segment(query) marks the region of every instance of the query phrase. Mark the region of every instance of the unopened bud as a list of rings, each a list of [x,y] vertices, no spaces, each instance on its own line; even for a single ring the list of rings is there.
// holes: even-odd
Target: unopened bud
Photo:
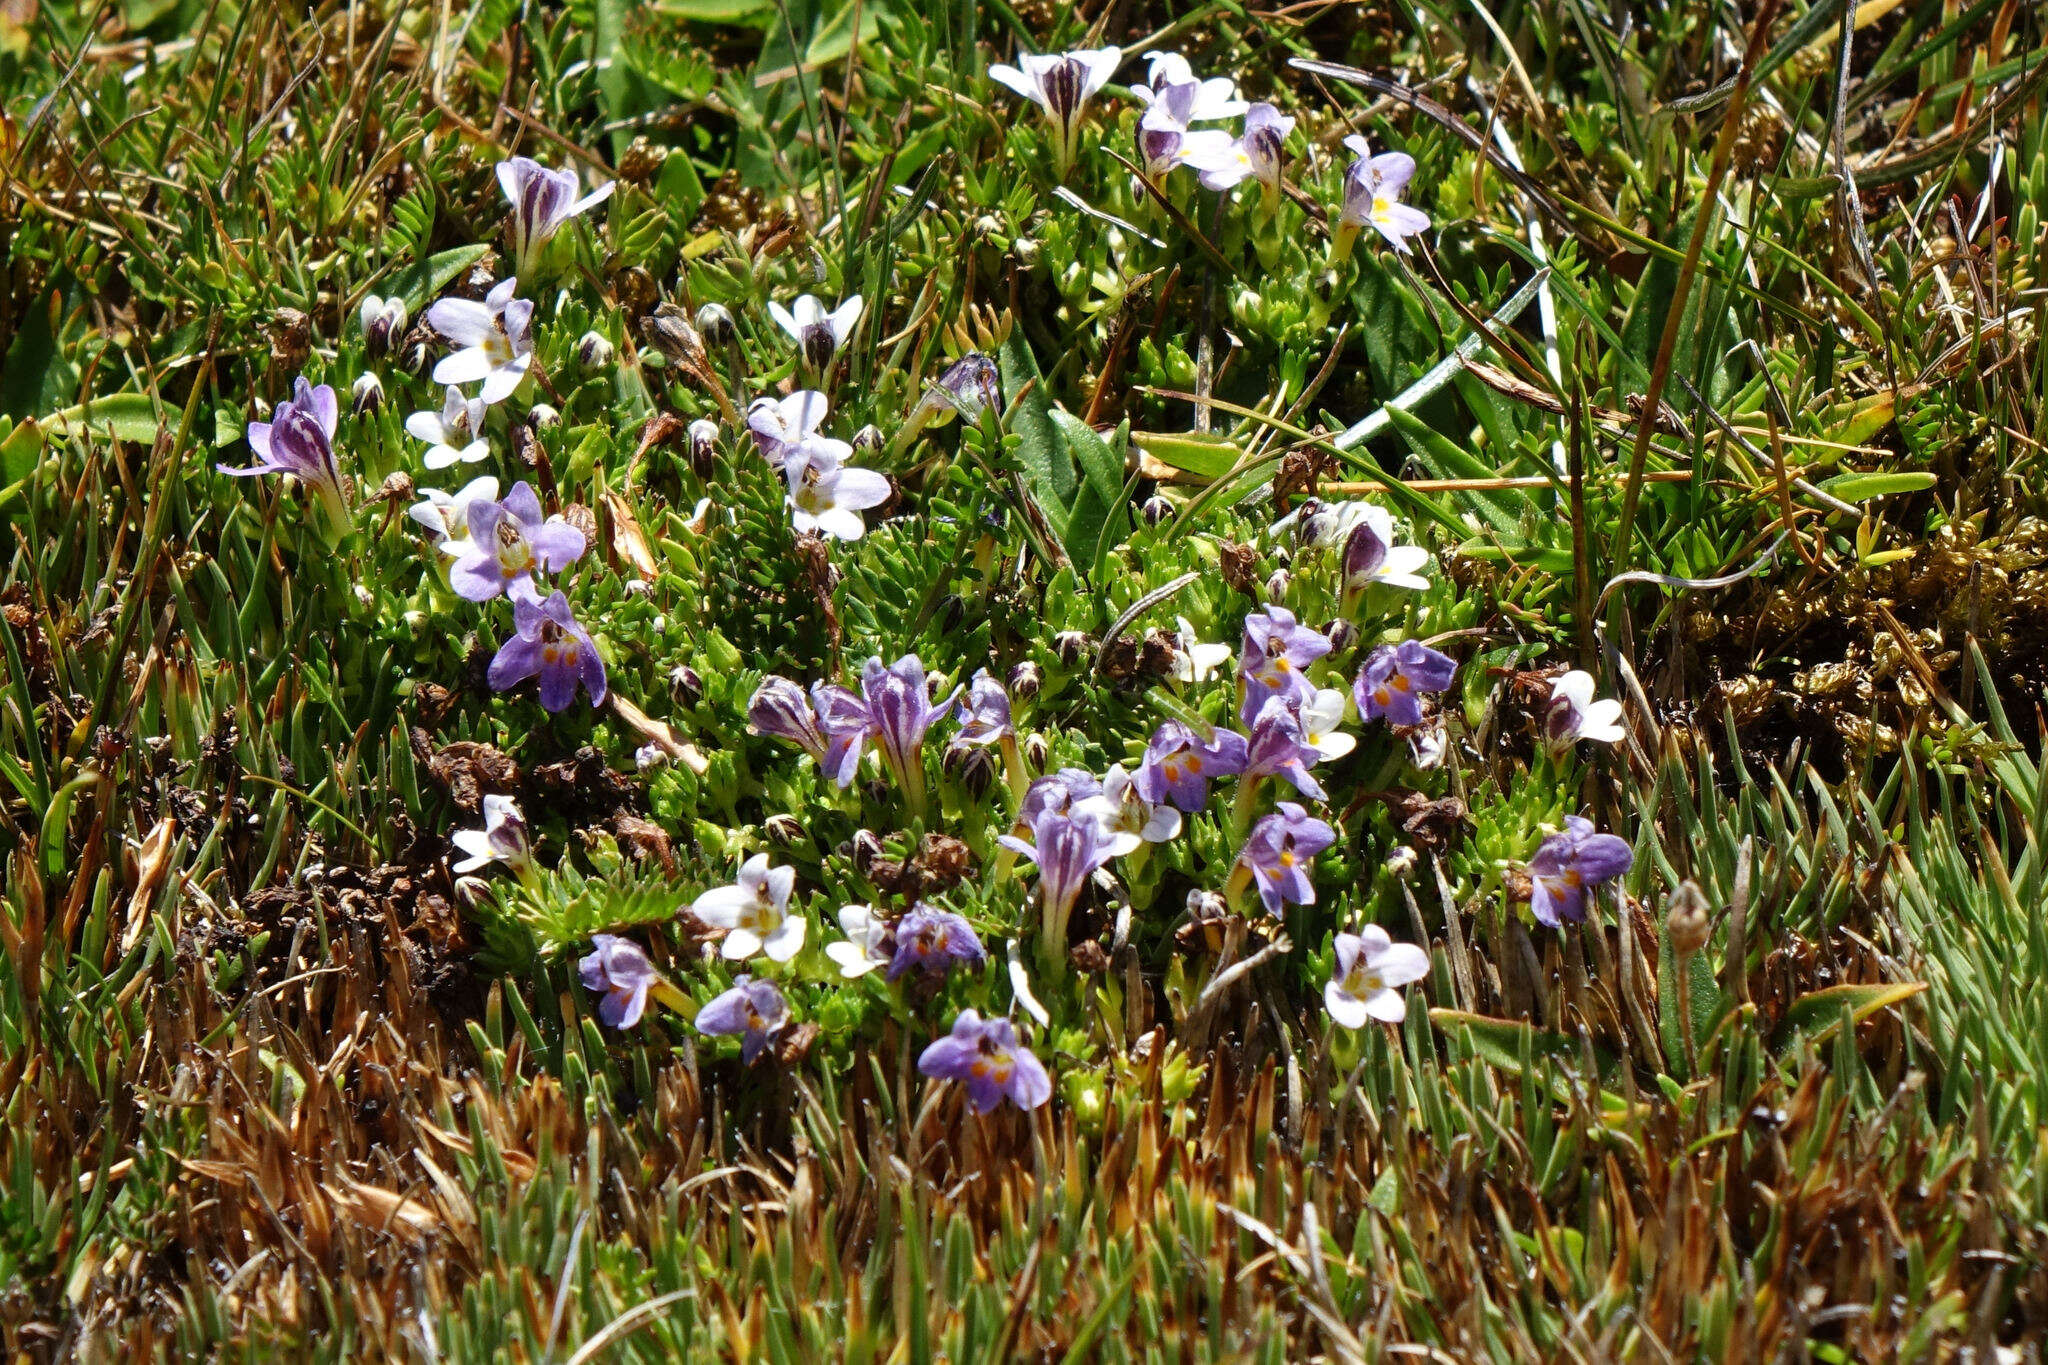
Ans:
[[[717,423],[709,419],[701,418],[690,422],[686,434],[687,457],[692,470],[700,480],[709,480],[714,472],[714,458],[720,432]]]
[[[587,369],[596,369],[609,365],[614,357],[614,348],[607,338],[593,329],[585,333],[577,342],[577,356],[580,364]]]
[[[404,335],[409,315],[404,299],[397,297],[384,298],[367,294],[360,305],[359,317],[367,356],[372,359],[382,357]]]
[[[1090,636],[1081,631],[1070,630],[1059,632],[1054,639],[1055,653],[1063,664],[1072,667],[1082,659],[1093,642]]]
[[[546,403],[537,403],[528,411],[527,424],[537,430],[552,429],[561,423],[561,416],[558,410]]]
[[[858,430],[854,435],[850,443],[853,447],[857,455],[870,453],[880,450],[885,443],[885,438],[879,427],[871,423]]]
[[[1046,763],[1048,748],[1047,741],[1042,733],[1034,732],[1025,737],[1021,747],[1023,757],[1033,770],[1042,772]]]
[[[851,841],[851,857],[856,869],[865,877],[884,851],[881,839],[871,831],[863,829],[856,831]]]
[[[696,670],[686,664],[680,664],[670,671],[668,678],[671,694],[680,704],[693,705],[701,698],[703,691],[703,680]]]
[[[1357,628],[1348,620],[1340,618],[1329,623],[1324,633],[1331,643],[1333,653],[1341,653],[1350,648],[1358,638]]]
[[[791,846],[800,840],[804,834],[801,822],[795,817],[786,813],[778,813],[768,817],[764,824],[764,831],[772,842],[784,847]]]
[[[696,329],[706,344],[723,348],[731,343],[737,334],[732,313],[724,305],[714,302],[707,302],[698,309],[695,316]]]
[[[1174,513],[1174,504],[1163,496],[1156,494],[1146,500],[1141,509],[1142,516],[1148,526],[1156,526],[1171,518]]]
[[[1014,699],[1028,699],[1037,695],[1042,685],[1042,675],[1037,663],[1025,659],[1014,666],[1008,676],[1008,690]]]
[[[1705,896],[1694,882],[1687,878],[1672,892],[1667,902],[1666,927],[1674,952],[1683,960],[1706,948],[1711,934],[1712,916]]]
[[[1415,849],[1407,845],[1400,845],[1391,851],[1385,860],[1386,870],[1396,877],[1404,880],[1412,874],[1418,865],[1419,857]]]
[[[1277,604],[1284,601],[1292,580],[1285,569],[1276,569],[1267,579],[1265,585],[1265,594],[1268,602]]]
[[[381,410],[386,395],[377,374],[366,371],[357,377],[352,387],[351,411],[356,416],[372,415]]]

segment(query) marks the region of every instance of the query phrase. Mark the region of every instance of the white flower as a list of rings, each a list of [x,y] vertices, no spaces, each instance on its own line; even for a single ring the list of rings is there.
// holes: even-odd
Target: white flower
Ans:
[[[1161,843],[1178,836],[1182,823],[1181,811],[1169,804],[1154,805],[1140,796],[1133,779],[1119,763],[1109,768],[1102,781],[1100,794],[1074,804],[1074,817],[1093,819],[1099,827],[1111,857],[1123,857],[1137,850],[1143,842]]]
[[[423,461],[427,469],[442,469],[458,463],[477,463],[489,457],[489,445],[480,432],[488,405],[481,399],[466,399],[460,389],[450,386],[445,389],[444,405],[439,414],[424,410],[410,414],[405,423],[406,431],[429,446]]]
[[[770,301],[768,308],[776,323],[796,341],[806,364],[815,370],[823,370],[850,337],[862,313],[864,305],[861,295],[852,295],[829,312],[818,298],[807,294],[799,297],[791,308],[784,308],[779,302]]]
[[[473,872],[496,860],[517,871],[530,862],[530,849],[527,827],[516,801],[507,796],[492,794],[483,797],[484,829],[455,831],[450,837],[453,844],[468,857],[451,865],[451,870],[458,874]]]
[[[1192,123],[1238,116],[1246,112],[1249,105],[1239,97],[1236,82],[1230,77],[1198,78],[1185,58],[1176,52],[1154,51],[1145,54],[1149,64],[1148,83],[1131,87],[1131,93],[1149,110],[1162,112],[1184,127]]]
[[[1596,682],[1590,674],[1582,670],[1572,670],[1553,680],[1550,699],[1544,718],[1544,738],[1551,747],[1562,749],[1582,739],[1615,744],[1625,737],[1625,729],[1618,723],[1623,709],[1619,701],[1611,699],[1595,700]]]
[[[1430,563],[1430,552],[1418,546],[1395,544],[1392,517],[1383,507],[1368,503],[1347,504],[1359,509],[1350,525],[1343,544],[1342,563],[1344,591],[1356,593],[1374,584],[1419,590],[1426,589],[1430,582],[1418,572]]]
[[[789,915],[788,904],[795,880],[795,871],[792,867],[769,868],[767,854],[755,854],[741,867],[735,884],[709,890],[698,896],[691,906],[692,913],[706,924],[729,930],[720,949],[723,959],[740,962],[762,952],[775,962],[787,962],[801,950],[808,922],[800,915]]]
[[[846,940],[825,944],[825,952],[839,967],[842,978],[855,979],[889,963],[891,957],[883,951],[890,927],[866,905],[846,905],[838,911],[838,920]]]
[[[1367,925],[1360,934],[1338,933],[1334,941],[1336,964],[1332,979],[1326,984],[1324,996],[1327,1009],[1334,1021],[1348,1028],[1362,1028],[1372,1019],[1399,1024],[1406,1016],[1406,1000],[1397,988],[1425,977],[1431,966],[1426,952],[1411,944],[1393,944],[1388,934],[1377,925]]]
[[[468,539],[468,516],[471,505],[497,501],[498,481],[494,476],[484,476],[474,480],[452,495],[439,489],[425,488],[418,490],[421,500],[407,510],[410,517],[438,537],[437,547],[445,553],[456,554],[455,546]]]
[[[1058,164],[1062,172],[1073,162],[1080,117],[1089,98],[1106,84],[1123,60],[1120,48],[1109,47],[1054,54],[1018,54],[1018,66],[999,64],[989,67],[989,77],[1041,106],[1054,128]]]
[[[494,286],[483,301],[443,297],[428,309],[425,320],[459,349],[438,363],[432,375],[436,382],[453,385],[484,381],[479,397],[488,406],[509,397],[525,377],[532,360],[533,345],[530,330],[534,304],[514,297],[518,279],[512,276]]]
[[[792,522],[797,532],[813,532],[841,540],[859,540],[866,526],[859,512],[887,501],[892,489],[886,476],[870,470],[846,466],[838,449],[846,444],[810,438],[798,446],[785,465],[790,489],[787,501],[792,510]]]
[[[581,185],[576,173],[567,169],[552,170],[522,155],[497,163],[496,174],[510,208],[516,273],[530,274],[542,247],[563,224],[609,198],[615,185],[609,180],[588,196],[576,197]]]
[[[1233,657],[1232,647],[1226,643],[1208,643],[1200,640],[1187,618],[1176,617],[1177,624],[1174,674],[1180,681],[1192,683],[1204,681]]]
[[[1299,707],[1297,714],[1301,729],[1303,743],[1316,749],[1324,760],[1335,760],[1349,754],[1356,746],[1356,738],[1337,729],[1344,719],[1346,702],[1345,693],[1338,689],[1322,688]]]
[[[817,434],[828,413],[828,400],[824,394],[815,390],[800,390],[779,399],[768,397],[757,398],[749,407],[746,422],[760,452],[777,471],[783,471],[789,454],[808,439],[818,438]],[[846,445],[841,456],[851,456],[851,445]]]

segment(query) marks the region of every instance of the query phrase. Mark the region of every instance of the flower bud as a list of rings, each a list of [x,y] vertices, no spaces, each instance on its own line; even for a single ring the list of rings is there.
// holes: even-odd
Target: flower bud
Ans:
[[[614,357],[614,348],[607,338],[593,330],[585,333],[578,341],[576,351],[579,363],[586,369],[596,369],[609,365]]]
[[[1188,891],[1185,898],[1185,908],[1190,919],[1199,922],[1224,918],[1228,912],[1228,903],[1222,895],[1212,890],[1193,888]]]
[[[550,429],[560,425],[561,416],[558,410],[546,403],[537,403],[528,411],[527,424],[535,430]]]
[[[686,434],[687,457],[692,470],[700,480],[709,481],[714,471],[714,460],[719,431],[717,423],[709,419],[701,418],[690,422]]]
[[[1029,766],[1034,770],[1043,772],[1047,757],[1048,746],[1044,735],[1038,732],[1034,732],[1025,737],[1021,747],[1022,754]]]
[[[667,675],[672,697],[680,704],[693,705],[701,698],[703,691],[703,680],[696,670],[686,664],[679,664]]]
[[[811,370],[821,374],[830,367],[837,351],[838,342],[831,329],[824,326],[812,326],[804,328],[800,343],[800,348],[804,364]]]
[[[1141,509],[1141,514],[1147,526],[1156,526],[1172,517],[1174,513],[1173,503],[1165,497],[1156,494],[1146,500]]]
[[[998,773],[997,761],[989,748],[984,746],[948,746],[943,755],[942,764],[955,778],[969,799],[980,802],[991,788]]]
[[[1284,602],[1292,580],[1285,569],[1275,569],[1267,579],[1265,585],[1265,596],[1268,601],[1274,603]]]
[[[667,752],[658,744],[650,741],[635,750],[636,768],[641,771],[647,771],[660,766],[667,761]]]
[[[778,813],[768,817],[764,824],[764,831],[771,841],[782,847],[788,847],[798,842],[803,836],[803,824],[795,817],[786,813]]]
[[[1085,632],[1071,630],[1059,632],[1054,638],[1055,653],[1062,663],[1070,667],[1080,662],[1093,642]]]
[[[1400,845],[1391,851],[1385,860],[1386,870],[1397,878],[1404,880],[1412,874],[1418,865],[1419,857],[1415,849],[1407,845]]]
[[[729,346],[737,334],[732,313],[723,305],[716,302],[707,302],[698,309],[695,316],[696,329],[707,345],[721,347]]]
[[[1349,619],[1339,618],[1329,623],[1324,632],[1331,644],[1333,652],[1341,653],[1350,648],[1358,639],[1358,630]]]
[[[372,372],[366,371],[357,377],[352,387],[351,412],[358,417],[375,414],[382,408],[385,397],[384,389],[377,375]]]
[[[1029,699],[1039,693],[1042,683],[1042,674],[1037,664],[1029,660],[1018,662],[1009,673],[1007,683],[1009,693],[1016,699]]]
[[[857,871],[865,876],[884,851],[881,839],[871,831],[863,829],[856,831],[851,841],[851,858]]]
[[[857,457],[879,451],[885,443],[885,438],[879,427],[871,423],[863,427],[854,434],[850,443],[853,447]]]
[[[1042,255],[1042,246],[1036,239],[1028,237],[1018,237],[1011,244],[1011,254],[1021,267],[1027,270],[1031,269],[1037,265]]]
[[[1706,948],[1711,935],[1712,915],[1704,894],[1694,882],[1688,879],[1681,882],[1668,898],[1666,913],[1666,930],[1675,953],[1683,960]]]
[[[382,298],[373,294],[364,297],[360,306],[359,319],[365,342],[366,355],[375,360],[387,353],[404,335],[409,315],[404,299],[398,297]]]

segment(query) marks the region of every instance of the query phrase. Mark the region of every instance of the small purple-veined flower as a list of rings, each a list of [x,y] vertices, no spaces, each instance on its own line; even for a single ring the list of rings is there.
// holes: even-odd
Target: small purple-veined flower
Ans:
[[[989,67],[989,77],[1041,106],[1054,130],[1056,164],[1062,177],[1072,164],[1077,147],[1080,119],[1089,98],[1106,84],[1123,60],[1120,48],[1107,47],[1056,54],[1019,53],[1017,66],[999,64]]]
[[[729,930],[721,946],[721,956],[730,961],[742,961],[762,952],[774,962],[787,962],[799,952],[806,936],[807,920],[800,914],[791,914],[788,907],[795,880],[793,867],[770,868],[767,854],[755,854],[742,865],[735,883],[705,891],[693,901],[690,912],[710,926]]]
[[[962,704],[959,727],[949,744],[956,748],[990,745],[1015,736],[1010,699],[1003,685],[983,667],[976,672],[969,684]]]
[[[893,954],[889,950],[890,926],[867,905],[847,905],[839,910],[837,917],[846,939],[824,945],[827,956],[839,966],[841,977],[854,979],[892,963]]]
[[[1422,694],[1442,692],[1450,686],[1457,666],[1453,659],[1412,639],[1374,649],[1354,683],[1353,695],[1362,720],[1384,719],[1396,727],[1413,727],[1423,725]]]
[[[1180,811],[1170,804],[1148,801],[1138,790],[1135,780],[1120,763],[1111,766],[1103,778],[1100,794],[1075,803],[1074,815],[1097,820],[1110,857],[1125,857],[1144,844],[1167,842],[1178,835],[1183,824]]]
[[[1095,871],[1109,859],[1110,848],[1097,821],[1076,811],[1040,813],[1031,825],[1032,843],[1011,835],[1003,835],[998,842],[1037,865],[1044,940],[1064,953],[1065,926],[1073,908]]]
[[[987,953],[968,921],[956,914],[927,906],[920,902],[897,922],[894,929],[895,949],[886,978],[893,983],[914,967],[933,977],[945,975],[953,965],[978,966],[986,961]]]
[[[1091,773],[1079,768],[1063,768],[1054,773],[1038,778],[1030,784],[1020,805],[1017,819],[1019,824],[1027,829],[1035,825],[1040,816],[1049,813],[1068,814],[1076,805],[1101,794],[1101,786]]]
[[[408,509],[408,516],[437,537],[436,546],[444,553],[455,553],[454,547],[469,537],[468,515],[471,508],[482,503],[496,501],[499,481],[493,476],[483,476],[471,481],[454,495],[440,489],[426,488],[417,490],[421,500]]]
[[[259,463],[242,469],[216,465],[219,472],[240,478],[275,473],[291,475],[316,496],[332,518],[335,531],[346,529],[350,518],[333,445],[339,417],[338,396],[330,385],[313,386],[302,376],[295,380],[293,397],[278,403],[269,422],[248,423],[246,438]]]
[[[462,860],[451,865],[451,871],[460,874],[476,871],[495,861],[517,872],[531,863],[531,854],[528,827],[517,803],[513,798],[496,793],[483,796],[482,809],[485,822],[483,829],[455,831],[450,837],[456,848],[467,856]]]
[[[1233,648],[1226,643],[1202,641],[1186,617],[1176,617],[1174,675],[1180,682],[1193,683],[1205,681],[1233,657]]]
[[[1400,197],[1416,171],[1415,159],[1405,153],[1391,152],[1373,155],[1364,137],[1355,134],[1344,139],[1344,145],[1358,157],[1346,171],[1338,232],[1333,244],[1339,258],[1346,254],[1359,229],[1370,224],[1400,253],[1409,251],[1408,239],[1429,229],[1431,221],[1426,213],[1400,202]]]
[[[615,185],[610,180],[588,195],[577,198],[581,185],[573,170],[552,170],[522,155],[498,163],[496,173],[502,190],[511,208],[510,229],[513,242],[516,276],[531,275],[542,247],[563,224],[609,198]]]
[[[866,528],[860,513],[888,501],[892,491],[888,477],[876,471],[844,465],[842,457],[826,447],[842,443],[808,438],[785,464],[789,485],[788,501],[795,530],[848,541],[860,539]]]
[[[580,559],[586,547],[584,535],[559,515],[544,518],[537,495],[528,483],[517,482],[502,502],[486,501],[472,502],[467,513],[469,539],[449,548],[458,558],[450,573],[450,582],[460,596],[475,603],[490,600],[521,582],[530,583],[535,571],[557,572]]]
[[[789,1011],[785,998],[772,982],[756,980],[744,972],[736,977],[731,988],[704,1004],[693,1022],[700,1033],[715,1036],[741,1035],[741,1062],[750,1065],[788,1021]]]
[[[1304,694],[1314,691],[1305,674],[1309,665],[1331,652],[1329,637],[1299,624],[1291,611],[1277,605],[1268,605],[1263,612],[1248,614],[1244,626],[1241,672],[1247,688],[1242,713],[1248,722],[1261,711],[1267,697]]]
[[[1213,129],[1192,130],[1155,105],[1141,117],[1135,137],[1142,167],[1148,178],[1157,182],[1177,166],[1185,164],[1201,173],[1206,186],[1212,168],[1225,164],[1231,157],[1232,139],[1226,131]]]
[[[938,703],[931,700],[924,668],[917,656],[909,653],[886,667],[878,657],[867,660],[861,678],[862,697],[869,717],[869,731],[886,766],[905,788],[922,781],[922,743],[930,725],[949,714],[959,688]]]
[[[642,949],[630,940],[609,934],[593,935],[593,952],[579,960],[580,979],[585,988],[605,994],[598,1007],[599,1018],[605,1023],[620,1030],[632,1028],[642,1018],[649,993],[662,977]]]
[[[830,311],[814,295],[799,296],[790,309],[773,300],[768,303],[769,312],[778,325],[795,340],[806,365],[816,372],[823,372],[850,337],[862,314],[864,302],[860,295],[851,295]]]
[[[1267,699],[1252,724],[1244,770],[1245,777],[1283,776],[1302,794],[1321,801],[1327,795],[1307,768],[1320,761],[1324,754],[1307,740],[1300,715],[1304,700],[1299,694],[1275,694]],[[1338,694],[1340,713],[1343,698]]]
[[[772,675],[763,680],[750,699],[748,707],[749,728],[754,733],[783,739],[797,744],[824,766],[829,746],[809,699],[800,685],[784,677]]]
[[[442,469],[458,463],[476,463],[489,457],[489,443],[481,437],[487,406],[483,399],[466,399],[460,389],[451,385],[445,388],[444,405],[439,413],[424,410],[412,413],[405,422],[407,432],[430,446],[422,460],[428,469]]]
[[[1418,572],[1430,562],[1429,552],[1419,546],[1395,544],[1391,516],[1385,509],[1373,504],[1358,504],[1361,510],[1345,538],[1342,559],[1343,590],[1349,599],[1374,584],[1419,590],[1428,588],[1428,580]]]
[[[514,297],[518,282],[515,275],[497,283],[481,302],[459,298],[441,298],[428,309],[424,319],[458,349],[438,362],[432,375],[436,382],[451,386],[482,380],[479,398],[488,406],[509,397],[526,376],[532,360],[533,344],[530,328],[534,303]]]
[[[1551,685],[1551,697],[1544,714],[1544,742],[1553,749],[1562,750],[1583,739],[1612,744],[1622,740],[1627,733],[1619,723],[1623,708],[1617,699],[1595,699],[1596,682],[1588,672],[1574,669],[1556,678]]]
[[[1327,1009],[1333,1020],[1346,1028],[1359,1029],[1372,1020],[1398,1024],[1406,1018],[1406,999],[1398,988],[1424,978],[1431,967],[1425,950],[1411,944],[1395,944],[1379,925],[1366,925],[1359,934],[1339,933],[1334,937],[1335,970],[1323,993]]]
[[[1168,719],[1154,733],[1134,780],[1138,793],[1146,800],[1156,803],[1169,801],[1184,812],[1197,812],[1207,803],[1210,779],[1243,773],[1249,750],[1246,737],[1232,730],[1218,729],[1206,738],[1184,722]]]
[[[747,418],[748,429],[762,455],[776,471],[782,471],[790,455],[808,440],[815,437],[829,412],[826,395],[815,390],[801,390],[781,398],[761,397],[749,406]],[[848,444],[840,453],[842,458],[852,455]]]
[[[987,408],[1000,406],[1002,400],[999,372],[994,360],[978,352],[970,352],[954,362],[928,387],[909,420],[911,424],[921,427],[927,423],[946,424],[956,413],[968,424],[976,423]]]
[[[371,360],[381,357],[404,335],[410,312],[403,298],[394,295],[387,298],[370,294],[364,296],[359,308],[359,322],[365,341],[365,353]]]
[[[821,766],[842,790],[848,787],[857,774],[863,747],[871,732],[872,720],[865,702],[850,690],[839,685],[820,682],[812,686],[812,701],[827,747]]]
[[[1258,181],[1269,201],[1279,193],[1284,165],[1284,144],[1296,121],[1282,115],[1269,103],[1262,102],[1252,105],[1241,134],[1220,144],[1203,143],[1183,152],[1182,160],[1199,172],[1202,186],[1212,190],[1225,191],[1250,178]]]
[[[1265,816],[1254,825],[1240,853],[1240,862],[1249,870],[1268,912],[1279,914],[1283,903],[1314,904],[1317,895],[1306,869],[1315,856],[1335,842],[1335,832],[1328,823],[1310,816],[1300,804],[1279,801],[1276,813]]]
[[[1246,113],[1248,106],[1238,95],[1237,84],[1231,77],[1198,78],[1186,58],[1176,52],[1152,51],[1144,54],[1149,64],[1146,84],[1131,86],[1131,93],[1152,113],[1161,114],[1184,127],[1197,122],[1234,117]]]
[[[563,711],[572,702],[579,684],[588,692],[593,707],[603,704],[607,688],[605,665],[590,635],[573,617],[566,594],[558,590],[541,600],[528,583],[512,591],[516,634],[499,648],[488,667],[487,678],[492,689],[502,692],[538,674],[541,705],[551,713]]]
[[[1581,923],[1586,919],[1585,893],[1627,872],[1633,865],[1633,853],[1628,843],[1616,835],[1595,832],[1594,823],[1580,816],[1567,815],[1564,830],[1546,838],[1527,868],[1531,878],[1531,911],[1538,922],[1555,929],[1565,922]]]
[[[949,1035],[930,1044],[919,1056],[919,1072],[929,1078],[962,1082],[967,1088],[970,1107],[978,1114],[987,1114],[1008,1097],[1019,1109],[1030,1110],[1046,1103],[1052,1095],[1052,1082],[1042,1063],[1019,1040],[1009,1019],[994,1018],[984,1021],[974,1009],[963,1010],[955,1020]]]

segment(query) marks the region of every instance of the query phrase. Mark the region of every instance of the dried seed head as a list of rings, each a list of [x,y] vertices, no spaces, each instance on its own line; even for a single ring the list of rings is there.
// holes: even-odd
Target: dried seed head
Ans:
[[[649,316],[641,320],[642,333],[648,342],[671,363],[681,364],[691,362],[703,349],[699,334],[679,308],[672,304],[663,303]]]
[[[1259,556],[1250,545],[1226,542],[1220,546],[1220,572],[1226,584],[1236,591],[1247,596],[1255,596],[1258,586],[1257,572]]]
[[[568,524],[582,534],[587,545],[594,545],[598,543],[598,527],[594,513],[589,506],[579,503],[573,503],[563,507],[561,515]]]
[[[273,361],[286,370],[296,370],[302,367],[310,352],[311,342],[311,324],[306,312],[292,308],[280,308],[273,313],[268,327]]]
[[[415,489],[414,481],[409,473],[400,469],[387,476],[380,487],[379,498],[393,503],[408,502],[414,497]]]

